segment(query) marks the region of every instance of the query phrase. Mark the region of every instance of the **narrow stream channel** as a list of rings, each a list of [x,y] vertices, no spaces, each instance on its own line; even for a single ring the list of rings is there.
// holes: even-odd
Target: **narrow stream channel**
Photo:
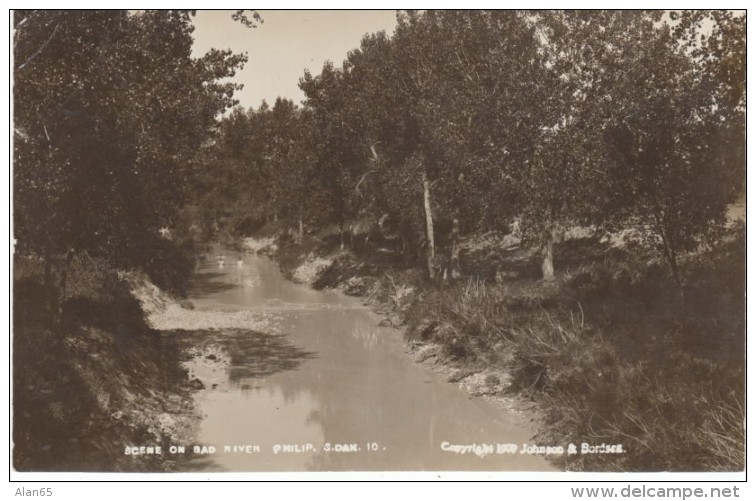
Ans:
[[[270,328],[265,334],[236,329],[187,333],[185,348],[192,358],[186,363],[192,377],[199,378],[205,386],[195,396],[202,418],[198,440],[208,454],[194,455],[187,468],[193,471],[384,471],[397,470],[456,471],[549,470],[554,469],[540,456],[519,453],[531,434],[520,417],[497,408],[480,398],[472,397],[415,362],[406,353],[398,330],[378,326],[380,318],[357,300],[332,291],[318,291],[286,281],[272,260],[247,254],[240,263],[228,260],[222,268],[212,260],[198,271],[190,297],[197,311],[250,312],[268,316]],[[444,450],[443,443],[452,445],[493,444],[493,454],[457,453]],[[496,444],[516,444],[517,453],[497,453]]]

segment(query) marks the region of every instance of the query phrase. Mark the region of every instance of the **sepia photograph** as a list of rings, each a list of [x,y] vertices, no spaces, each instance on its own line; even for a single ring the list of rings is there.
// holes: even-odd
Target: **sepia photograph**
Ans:
[[[729,10],[14,10],[10,14],[11,188],[11,474],[101,473],[220,474],[232,473],[445,472],[537,473],[544,481],[564,473],[745,473],[746,458],[746,11]]]

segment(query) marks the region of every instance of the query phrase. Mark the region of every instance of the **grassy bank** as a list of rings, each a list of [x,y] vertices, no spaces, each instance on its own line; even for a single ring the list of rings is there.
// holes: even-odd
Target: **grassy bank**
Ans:
[[[683,264],[685,286],[682,295],[657,257],[631,245],[613,246],[611,241],[590,237],[569,239],[556,249],[557,280],[549,282],[540,281],[538,255],[529,247],[491,235],[465,242],[461,256],[464,278],[451,282],[430,282],[420,273],[377,251],[341,251],[332,243],[312,237],[299,244],[288,238],[279,240],[277,259],[289,277],[310,276],[301,269],[328,262],[308,282],[317,288],[330,287],[367,299],[393,323],[406,326],[406,338],[421,359],[431,358],[452,369],[450,381],[475,380],[476,394],[515,396],[533,401],[541,417],[536,442],[543,445],[622,444],[622,454],[581,454],[558,456],[554,461],[563,469],[593,471],[731,471],[744,469],[744,422],[745,248],[743,231],[736,230],[722,245],[687,257]]]
[[[123,454],[126,446],[167,446],[171,443],[187,443],[198,424],[185,371],[180,367],[178,348],[146,324],[142,310],[131,294],[127,283],[103,262],[78,256],[72,263],[60,320],[53,322],[53,290],[45,286],[39,261],[17,257],[14,264],[13,387],[14,396],[13,463],[18,471],[162,471],[175,469],[178,465],[162,456],[133,456]]]

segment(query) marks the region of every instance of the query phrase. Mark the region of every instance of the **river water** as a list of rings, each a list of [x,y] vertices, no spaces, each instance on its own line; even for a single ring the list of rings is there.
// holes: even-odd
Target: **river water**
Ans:
[[[542,456],[519,453],[532,434],[519,415],[501,410],[479,397],[473,397],[412,360],[405,350],[399,330],[378,326],[380,318],[357,300],[332,291],[318,291],[286,281],[272,260],[246,254],[242,263],[228,260],[222,268],[213,260],[199,269],[190,296],[197,312],[247,312],[265,319],[265,332],[231,329],[179,333],[189,355],[186,365],[192,378],[197,378],[206,386],[194,396],[202,417],[198,441],[207,448],[193,455],[187,469],[195,471],[476,471],[552,470]],[[458,454],[444,448],[484,444],[493,448]],[[516,453],[497,453],[498,444],[516,444]]]

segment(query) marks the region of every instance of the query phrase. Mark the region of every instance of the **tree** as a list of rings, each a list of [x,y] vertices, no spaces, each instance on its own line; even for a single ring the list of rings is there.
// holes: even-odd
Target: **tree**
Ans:
[[[552,114],[544,114],[543,134],[534,165],[527,177],[531,199],[524,218],[532,233],[539,234],[544,248],[543,278],[553,278],[553,246],[567,225],[576,223],[604,225],[631,224],[653,229],[676,283],[681,284],[677,263],[679,252],[692,249],[723,220],[724,209],[736,190],[734,181],[742,166],[744,54],[744,21],[729,13],[684,13],[671,27],[660,12],[583,12],[541,12],[538,23],[552,90],[547,97]],[[704,19],[714,28],[706,35]]]
[[[190,201],[204,217],[201,224],[207,238],[216,238],[218,230],[233,232],[255,224],[273,212],[269,199],[269,176],[265,168],[266,140],[260,131],[266,131],[269,108],[264,102],[258,110],[236,108],[222,118],[208,147],[204,149],[202,161],[198,162],[199,167],[190,180],[192,184]]]
[[[322,190],[318,197],[316,214],[320,217],[332,216],[338,223],[343,243],[346,227],[358,218],[364,205],[359,192],[360,178],[370,155],[369,150],[365,145],[370,114],[368,108],[362,107],[352,73],[354,69],[346,60],[343,69],[337,68],[329,61],[324,64],[320,75],[314,76],[307,70],[299,84],[307,99],[304,104],[312,130],[311,140],[315,185]]]
[[[538,13],[534,19],[540,46],[542,72],[536,84],[540,89],[539,130],[533,156],[514,180],[528,196],[523,200],[522,223],[526,236],[538,242],[542,250],[542,271],[544,280],[554,279],[554,245],[562,239],[566,227],[577,224],[602,224],[612,212],[613,199],[608,161],[610,152],[605,137],[605,130],[612,114],[620,102],[615,93],[635,52],[653,39],[662,13],[638,11],[551,11]]]
[[[60,277],[58,288],[64,296],[67,265],[77,251],[104,257],[117,267],[149,266],[158,229],[172,219],[183,198],[180,180],[190,171],[195,154],[208,138],[218,113],[234,105],[233,94],[238,85],[220,82],[243,64],[246,56],[215,50],[198,59],[191,58],[191,13],[186,11],[147,11],[133,14],[123,11],[16,11],[14,21],[14,160],[15,234],[18,252],[35,254],[44,260],[48,271],[56,269]]]
[[[314,129],[312,122],[312,113],[301,110],[290,100],[278,98],[270,113],[269,130],[268,167],[272,180],[270,197],[276,209],[276,213],[291,226],[296,228],[297,240],[301,242],[304,236],[305,224],[310,222],[323,223],[322,211],[327,214],[328,204],[316,169],[315,146],[313,139]]]
[[[448,244],[448,270],[453,278],[459,273],[457,240],[460,226],[469,229],[508,229],[511,220],[521,211],[523,190],[513,182],[524,164],[532,158],[538,135],[541,116],[543,75],[534,27],[526,14],[521,12],[473,11],[452,11],[433,14],[428,20],[431,24],[431,41],[435,48],[434,89],[429,98],[432,103],[428,126],[439,161],[436,191],[438,198],[446,202],[439,208],[441,217],[450,222]]]
[[[744,129],[745,94],[744,19],[721,13],[711,14],[712,27],[708,35],[699,26],[706,14],[684,15],[677,25],[664,25],[656,37],[636,52],[623,85],[618,86],[617,94],[623,104],[614,111],[610,131],[616,164],[614,174],[621,196],[627,203],[620,215],[652,230],[657,244],[680,291],[683,285],[679,267],[680,253],[695,250],[702,242],[718,237],[724,225],[726,208],[743,190],[745,138]]]
[[[302,84],[308,96],[307,104],[320,118],[319,134],[326,144],[338,145],[334,154],[326,155],[331,167],[340,165],[334,177],[339,180],[340,193],[351,217],[362,211],[377,217],[387,213],[401,223],[405,251],[424,246],[429,276],[435,276],[441,268],[458,275],[458,255],[456,242],[460,227],[507,226],[515,204],[511,172],[532,154],[537,121],[537,96],[526,82],[538,79],[537,46],[533,30],[522,13],[456,12],[399,13],[397,30],[391,39],[384,32],[365,36],[359,49],[351,51],[340,72],[328,64],[317,78],[306,74]],[[438,232],[448,239],[448,258],[437,253]],[[439,218],[448,229],[449,236],[435,222]],[[491,210],[492,201],[506,200]],[[344,147],[351,153],[343,157]]]

